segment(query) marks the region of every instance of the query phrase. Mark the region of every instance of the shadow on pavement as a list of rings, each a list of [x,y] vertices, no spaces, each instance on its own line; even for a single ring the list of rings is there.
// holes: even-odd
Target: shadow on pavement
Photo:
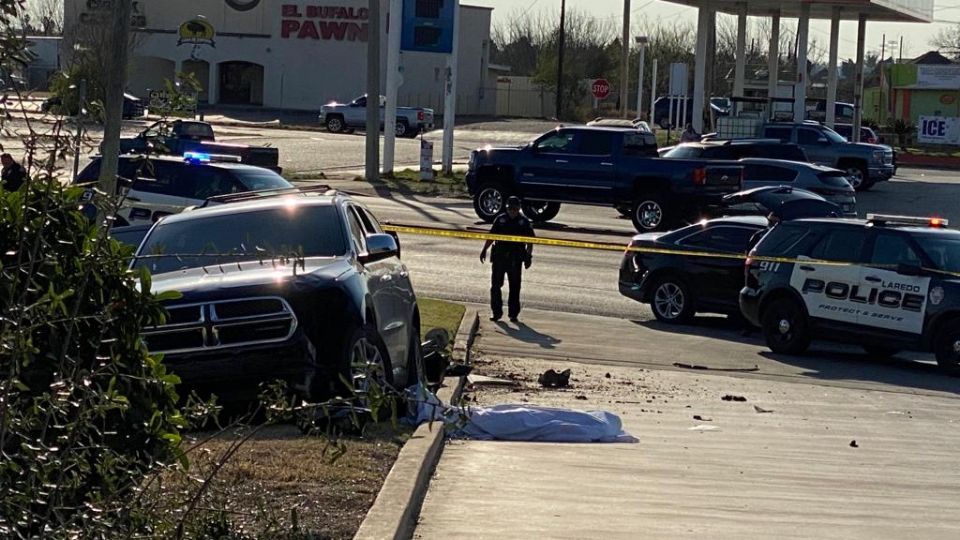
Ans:
[[[499,321],[495,323],[499,328],[505,331],[508,336],[519,341],[526,343],[535,344],[544,349],[553,349],[563,341],[554,337],[537,331],[521,321],[517,323],[515,328],[506,322]]]
[[[698,317],[693,325],[678,325],[666,324],[655,321],[632,321],[637,325],[656,331],[715,339],[761,347],[756,359],[759,366],[759,373],[770,373],[770,368],[765,369],[763,360],[797,368],[793,375],[824,381],[854,381],[883,384],[898,387],[949,393],[960,395],[960,378],[940,372],[936,365],[927,361],[931,356],[917,352],[903,352],[890,358],[872,357],[857,346],[815,341],[806,355],[796,356],[776,354],[766,349],[762,335],[757,328],[748,333],[738,321],[720,317]]]

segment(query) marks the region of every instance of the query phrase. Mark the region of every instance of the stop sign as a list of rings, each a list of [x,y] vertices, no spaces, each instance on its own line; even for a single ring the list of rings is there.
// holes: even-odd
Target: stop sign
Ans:
[[[597,79],[593,81],[591,89],[592,89],[592,95],[597,99],[605,99],[609,95],[610,91],[610,85],[608,81],[604,79]]]

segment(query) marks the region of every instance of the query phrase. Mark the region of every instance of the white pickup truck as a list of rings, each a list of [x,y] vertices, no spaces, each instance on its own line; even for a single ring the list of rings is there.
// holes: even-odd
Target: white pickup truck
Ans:
[[[366,127],[366,117],[367,95],[362,95],[346,105],[334,102],[321,107],[319,119],[327,128],[330,133],[345,133],[357,129],[362,129]],[[434,113],[432,109],[424,108],[397,107],[396,137],[416,137],[419,133],[428,131],[433,129]],[[384,123],[385,97],[380,95],[380,128],[383,129]]]

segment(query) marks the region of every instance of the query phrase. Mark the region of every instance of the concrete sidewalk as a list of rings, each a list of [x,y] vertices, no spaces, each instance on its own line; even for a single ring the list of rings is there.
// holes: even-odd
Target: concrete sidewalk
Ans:
[[[476,371],[522,382],[518,388],[483,387],[475,393],[478,405],[525,403],[583,409],[606,409],[621,415],[626,430],[641,440],[638,444],[602,444],[588,445],[462,441],[450,443],[438,467],[422,510],[416,538],[865,538],[960,538],[960,471],[956,457],[960,439],[960,400],[955,392],[902,393],[880,386],[875,389],[828,386],[696,371],[649,370],[640,367],[599,365],[488,352],[485,342],[502,341],[485,321]],[[544,390],[535,385],[537,374],[548,368],[573,370],[572,389]],[[599,344],[608,339],[581,320],[579,333]],[[746,402],[722,400],[725,395],[744,397]],[[537,325],[536,317],[526,313],[527,325]]]

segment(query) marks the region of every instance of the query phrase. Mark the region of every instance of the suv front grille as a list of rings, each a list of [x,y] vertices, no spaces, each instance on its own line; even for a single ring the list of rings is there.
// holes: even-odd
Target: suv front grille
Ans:
[[[166,324],[145,329],[142,335],[151,353],[175,354],[281,342],[290,338],[296,332],[297,320],[292,309],[284,299],[277,297],[259,297],[250,299],[228,300],[199,304],[172,306],[167,309],[169,316]]]

